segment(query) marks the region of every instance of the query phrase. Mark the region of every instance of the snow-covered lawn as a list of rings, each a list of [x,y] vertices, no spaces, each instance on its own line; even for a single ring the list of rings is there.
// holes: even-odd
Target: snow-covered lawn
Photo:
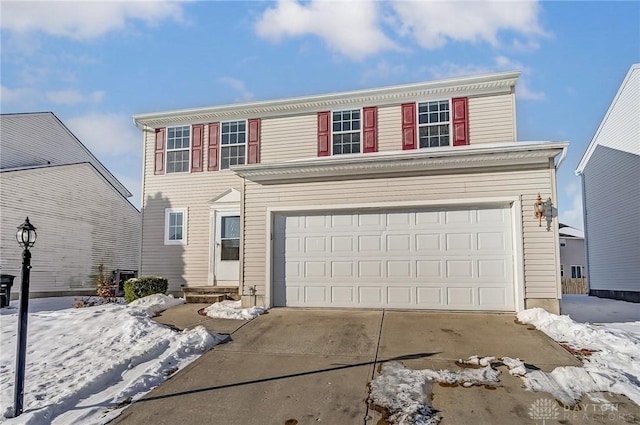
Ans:
[[[17,418],[7,419],[3,415],[13,410],[13,400],[18,313],[17,304],[13,301],[10,308],[0,309],[0,332],[2,344],[0,348],[0,422],[4,425],[27,424],[104,424],[120,414],[123,407],[139,398],[220,342],[225,340],[226,336],[209,333],[202,325],[182,332],[177,332],[151,319],[158,312],[185,301],[162,295],[154,295],[128,304],[105,304],[91,307],[75,308],[73,298],[51,298],[30,300],[27,347],[24,405],[24,413]]]
[[[523,361],[506,357],[485,357],[473,356],[458,362],[483,366],[478,369],[461,369],[456,371],[412,370],[397,362],[385,363],[381,369],[381,374],[371,382],[370,402],[387,410],[389,424],[436,425],[441,419],[433,413],[430,403],[431,384],[438,382],[468,386],[497,383],[501,372],[496,368],[505,366],[509,373],[522,379],[526,389],[549,393],[565,406],[572,406],[585,394],[605,391],[625,395],[640,406],[640,308],[638,304],[579,295],[564,297],[562,307],[564,315],[558,316],[538,308],[521,311],[517,319],[523,323],[531,324],[554,339],[580,354],[584,367],[558,367],[549,373],[528,369]],[[607,323],[618,319],[623,323]]]

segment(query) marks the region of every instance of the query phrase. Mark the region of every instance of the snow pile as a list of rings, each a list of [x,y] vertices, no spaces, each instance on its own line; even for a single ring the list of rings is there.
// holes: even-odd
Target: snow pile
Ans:
[[[387,422],[400,425],[437,425],[440,419],[430,407],[430,383],[423,371],[407,369],[399,362],[388,362],[381,365],[381,374],[370,383],[370,396],[369,400],[377,406],[384,408],[389,414]]]
[[[640,322],[606,326],[577,323],[567,316],[559,316],[548,312],[540,308],[534,308],[518,313],[518,321],[531,324],[558,342],[565,343],[574,350],[588,350],[588,355],[581,356],[584,368],[558,368],[546,376],[542,376],[544,372],[528,374],[525,385],[550,389],[557,392],[562,390],[577,400],[582,393],[597,391],[608,391],[624,395],[640,405]],[[587,371],[587,376],[578,370]]]
[[[490,364],[496,360],[496,358],[494,357],[481,357],[477,355],[472,355],[465,360],[461,359],[458,360],[458,363],[463,364],[472,365],[487,366],[492,365]]]
[[[140,398],[176,371],[187,365],[226,337],[210,334],[202,325],[179,333],[152,320],[145,309],[113,304],[105,304],[100,306],[54,311],[43,311],[29,314],[24,402],[25,412],[17,418],[5,419],[4,414],[13,410],[13,398],[18,315],[16,309],[10,314],[3,314],[0,329],[3,348],[0,352],[0,421],[3,425],[26,424],[32,425],[81,423],[86,424],[104,424],[120,414],[120,407]]]
[[[266,308],[257,306],[249,308],[241,309],[241,301],[222,301],[213,304],[210,306],[205,308],[204,311],[207,316],[214,318],[249,320],[253,319],[266,312]]]
[[[390,362],[382,364],[381,374],[371,382],[369,401],[375,405],[383,408],[390,414],[386,419],[390,424],[405,425],[436,425],[440,420],[432,409],[430,403],[431,386],[435,382],[451,385],[461,384],[466,387],[474,385],[494,385],[498,383],[500,372],[488,365],[477,369],[463,369],[456,371],[423,369],[419,370],[406,369],[400,362]],[[476,355],[476,360],[488,363],[490,358],[479,359]]]
[[[172,295],[156,294],[137,299],[128,304],[133,308],[139,308],[145,310],[151,318],[159,313],[169,308],[186,303],[185,299],[181,298],[175,299]]]

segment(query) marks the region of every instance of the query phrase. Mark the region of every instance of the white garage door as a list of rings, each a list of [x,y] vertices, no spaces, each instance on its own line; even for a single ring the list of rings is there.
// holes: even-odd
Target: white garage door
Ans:
[[[463,310],[489,310],[514,311],[513,251],[511,233],[511,210],[507,205],[497,207],[407,211],[363,212],[281,215],[275,216],[274,261],[274,306],[397,308]]]

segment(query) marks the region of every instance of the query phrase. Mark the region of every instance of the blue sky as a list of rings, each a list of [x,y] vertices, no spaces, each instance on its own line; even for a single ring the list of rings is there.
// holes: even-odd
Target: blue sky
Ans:
[[[568,156],[557,175],[560,219],[581,229],[580,180],[572,173],[631,65],[640,62],[640,2],[534,2],[323,1],[313,0],[269,2],[175,2],[141,1],[118,2],[6,1],[1,2],[1,79],[0,108],[2,112],[53,111],[134,194],[133,204],[140,205],[142,139],[131,118],[133,114],[351,90],[493,72],[517,70],[523,72],[517,88],[518,140],[566,140],[571,142]]]

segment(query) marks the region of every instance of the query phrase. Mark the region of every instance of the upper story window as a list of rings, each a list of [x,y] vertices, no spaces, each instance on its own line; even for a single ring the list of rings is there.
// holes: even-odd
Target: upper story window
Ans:
[[[431,101],[418,104],[418,125],[419,147],[424,148],[446,146],[450,146],[450,107],[449,100],[444,100],[440,101]]]
[[[189,172],[190,147],[191,131],[191,126],[181,126],[179,127],[171,127],[167,128],[166,171],[168,173],[172,173]]]
[[[334,155],[340,154],[361,153],[361,112],[358,108],[354,110],[338,111],[332,112],[332,151]]]
[[[228,169],[231,165],[245,164],[246,140],[246,121],[223,122],[221,126],[221,169]]]

